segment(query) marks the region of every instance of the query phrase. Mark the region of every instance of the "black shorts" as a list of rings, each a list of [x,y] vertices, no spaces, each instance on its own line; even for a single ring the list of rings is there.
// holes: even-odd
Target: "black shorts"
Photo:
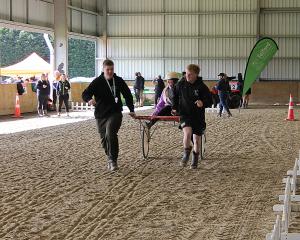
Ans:
[[[180,119],[180,124],[179,128],[182,129],[186,127],[191,127],[192,129],[192,133],[199,136],[203,135],[206,128],[206,124],[205,122],[198,119],[194,119],[189,117],[181,116]]]

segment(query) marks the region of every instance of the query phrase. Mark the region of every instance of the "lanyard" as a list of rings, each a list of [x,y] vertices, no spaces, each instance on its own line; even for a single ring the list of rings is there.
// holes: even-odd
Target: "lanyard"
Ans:
[[[115,80],[113,77],[113,90],[109,83],[109,82],[105,77],[106,83],[107,81],[108,87],[109,87],[114,98],[116,98],[116,91]]]

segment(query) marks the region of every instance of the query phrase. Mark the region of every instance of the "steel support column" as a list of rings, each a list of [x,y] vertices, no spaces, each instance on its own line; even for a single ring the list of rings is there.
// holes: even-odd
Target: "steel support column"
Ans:
[[[67,73],[68,69],[68,36],[67,15],[67,0],[54,0],[54,38],[55,66],[56,69],[63,73]]]

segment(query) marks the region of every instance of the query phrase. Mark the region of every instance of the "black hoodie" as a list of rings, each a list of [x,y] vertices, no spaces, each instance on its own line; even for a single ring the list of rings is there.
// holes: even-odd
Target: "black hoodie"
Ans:
[[[205,108],[212,106],[212,98],[209,90],[207,86],[203,82],[201,77],[197,77],[199,78],[192,84],[185,79],[178,82],[175,87],[173,102],[173,109],[177,110],[178,114],[182,116],[194,118],[201,120],[205,120]],[[201,100],[205,106],[202,108],[198,108],[195,103],[197,100]]]
[[[130,111],[130,112],[134,112],[133,98],[131,92],[129,88],[123,79],[114,74],[114,78],[116,87],[116,97],[118,98],[118,102],[116,104],[115,98],[112,93],[113,85],[113,80],[108,81],[111,87],[111,89],[108,85],[103,73],[99,77],[95,78],[86,89],[82,92],[82,99],[86,102],[90,101],[94,97],[96,102],[95,111],[95,119],[103,119],[108,117],[117,112],[122,112],[123,108],[123,104],[122,103],[120,94],[122,94]]]

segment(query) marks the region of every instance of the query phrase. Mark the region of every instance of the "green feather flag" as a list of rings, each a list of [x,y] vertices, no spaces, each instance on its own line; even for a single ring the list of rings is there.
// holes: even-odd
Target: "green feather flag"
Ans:
[[[253,48],[249,57],[248,60],[244,76],[244,80],[243,95],[250,89],[252,85],[262,72],[271,60],[278,50],[279,49],[277,44],[273,39],[266,37],[261,39],[260,39]]]

